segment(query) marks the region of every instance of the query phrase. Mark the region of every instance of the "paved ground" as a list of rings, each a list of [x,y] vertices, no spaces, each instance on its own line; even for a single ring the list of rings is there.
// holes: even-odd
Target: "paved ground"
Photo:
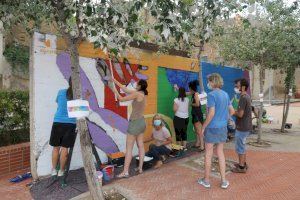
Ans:
[[[221,190],[219,187],[219,180],[216,178],[212,178],[212,189],[208,190],[204,189],[196,183],[197,179],[204,174],[198,169],[192,169],[183,165],[186,159],[199,158],[199,154],[193,154],[188,158],[168,163],[158,170],[149,171],[141,175],[124,180],[120,180],[110,185],[117,187],[131,196],[140,199],[155,199],[159,200],[176,199],[180,200],[187,199],[266,199],[300,199],[300,191],[299,187],[300,181],[300,126],[299,122],[300,116],[300,103],[294,103],[291,108],[291,117],[287,120],[293,123],[293,129],[285,134],[281,134],[275,131],[281,125],[276,123],[268,125],[264,124],[265,129],[261,138],[271,142],[272,146],[267,148],[249,147],[248,160],[250,168],[247,174],[233,174],[231,173],[227,176],[231,184],[229,190]],[[17,184],[8,183],[8,179],[24,172],[20,172],[0,177],[0,199],[7,200],[14,199],[19,200],[23,200],[33,199],[26,184],[32,180],[27,180]],[[267,108],[268,114],[281,121],[282,106],[273,106]],[[233,150],[234,144],[230,143],[226,145],[226,156],[231,159],[235,159],[235,155]],[[86,191],[86,185],[76,186],[77,194]],[[68,189],[59,189],[59,187],[53,187],[63,193],[71,190]],[[252,135],[251,138],[256,138],[256,135]],[[83,176],[79,179],[82,183]],[[48,199],[52,199],[50,195]],[[44,199],[40,197],[36,199]]]
[[[28,171],[18,171],[18,172],[10,174],[3,176],[0,177],[0,199],[3,200],[28,200],[32,199],[31,195],[27,186],[25,185],[31,182],[31,179],[28,179],[20,183],[18,183],[14,184],[9,182],[9,179],[14,177],[18,174],[22,174]]]
[[[300,102],[294,102],[296,103],[292,103],[289,110],[289,113],[287,121],[288,122],[292,123],[294,127],[295,126],[300,127]],[[274,119],[274,124],[278,124],[279,125],[281,123],[282,119],[283,105],[277,105],[273,106],[265,107],[265,108],[267,111],[267,115],[272,116]]]
[[[203,176],[202,172],[181,166],[182,161],[168,164],[156,171],[152,171],[139,176],[117,182],[116,184],[131,192],[136,199],[150,200],[154,199],[169,200],[182,200],[205,199],[296,199],[300,199],[300,192],[299,188],[300,180],[300,153],[263,152],[250,150],[248,156],[248,160],[250,167],[247,174],[229,174],[227,177],[231,184],[229,189],[223,190],[219,188],[219,180],[216,178],[212,178],[212,189],[205,189],[196,183],[198,178]],[[235,157],[233,150],[226,150],[226,155],[229,159]],[[200,156],[195,154],[195,157]]]

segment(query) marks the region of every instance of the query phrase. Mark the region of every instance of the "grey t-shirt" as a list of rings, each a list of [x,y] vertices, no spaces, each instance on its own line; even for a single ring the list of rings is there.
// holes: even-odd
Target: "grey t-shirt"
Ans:
[[[236,125],[236,129],[239,131],[251,131],[252,129],[252,116],[251,101],[250,96],[247,94],[245,94],[240,97],[238,107],[238,111],[243,110],[244,112],[243,118],[237,117]]]

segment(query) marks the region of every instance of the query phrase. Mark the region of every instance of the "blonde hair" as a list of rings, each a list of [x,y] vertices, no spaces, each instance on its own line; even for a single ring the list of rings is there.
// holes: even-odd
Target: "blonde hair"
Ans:
[[[218,73],[213,73],[208,76],[208,81],[212,83],[211,87],[216,88],[222,88],[223,84],[224,84],[223,79]]]

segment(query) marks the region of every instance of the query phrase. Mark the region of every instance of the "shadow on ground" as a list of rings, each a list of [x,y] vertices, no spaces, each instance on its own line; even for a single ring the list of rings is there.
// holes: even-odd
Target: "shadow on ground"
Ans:
[[[52,199],[59,200],[63,200],[70,199],[88,191],[88,188],[83,168],[79,169],[70,171],[67,180],[67,184],[65,187],[61,187],[60,181],[54,181],[51,177],[43,179],[32,185],[30,191],[33,199],[54,200]],[[189,149],[191,150],[186,151],[182,156],[173,158],[171,157],[167,159],[166,163],[172,162],[180,159],[188,157],[198,152],[193,149]],[[136,162],[135,164],[134,159],[131,164],[130,171],[130,176],[136,176],[137,174],[134,169],[136,166]],[[115,168],[115,175],[120,174],[123,168]],[[113,183],[116,179],[109,182],[104,182],[103,185],[107,185]],[[150,169],[145,172],[146,173],[154,169]]]

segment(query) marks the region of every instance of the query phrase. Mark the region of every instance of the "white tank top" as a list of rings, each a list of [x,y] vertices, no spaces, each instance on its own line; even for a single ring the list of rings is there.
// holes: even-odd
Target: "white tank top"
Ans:
[[[175,101],[174,102],[177,104],[178,108],[175,114],[175,116],[182,118],[188,118],[189,116],[188,112],[189,106],[189,100],[186,96],[184,99],[184,101],[181,101],[183,100],[177,98],[173,100]]]

